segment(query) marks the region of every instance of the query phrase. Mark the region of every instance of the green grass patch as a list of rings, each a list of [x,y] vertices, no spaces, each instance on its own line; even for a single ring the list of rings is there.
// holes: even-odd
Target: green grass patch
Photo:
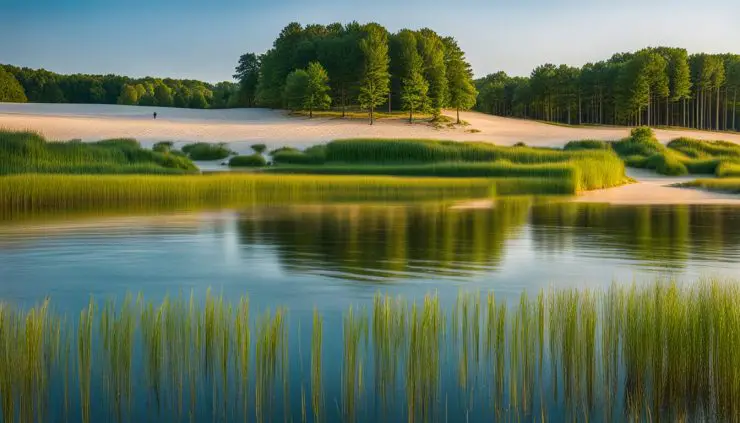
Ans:
[[[224,159],[236,153],[230,150],[226,144],[222,143],[215,144],[213,143],[200,142],[196,143],[188,144],[182,147],[182,151],[186,154],[193,160],[207,161],[210,160],[219,160]]]
[[[39,134],[32,132],[0,131],[0,175],[24,173],[102,174],[130,174],[134,173],[151,174],[176,174],[193,173],[198,170],[189,159],[170,152],[159,152],[143,149],[137,141],[132,139],[112,139],[89,143],[77,141],[59,142],[49,142]]]
[[[228,163],[229,167],[263,167],[267,165],[267,161],[261,154],[255,153],[256,154],[235,156],[230,159]]]
[[[152,207],[156,205],[166,209],[173,209],[203,206],[220,206],[245,204],[299,201],[314,201],[415,200],[419,199],[440,200],[450,198],[481,198],[495,195],[495,182],[482,178],[409,178],[372,176],[309,176],[253,174],[218,174],[179,176],[53,175],[26,174],[0,177],[0,211],[8,215],[49,211],[113,209],[142,206]]]
[[[612,149],[611,143],[607,141],[597,140],[579,140],[577,141],[570,141],[564,146],[564,150],[568,151],[587,150],[608,150]]]
[[[736,162],[722,162],[717,166],[716,171],[716,176],[723,178],[730,178],[735,177],[740,178],[740,163]]]
[[[729,177],[725,178],[699,179],[685,183],[677,184],[677,186],[683,187],[704,189],[709,191],[736,194],[740,194],[740,177]]]

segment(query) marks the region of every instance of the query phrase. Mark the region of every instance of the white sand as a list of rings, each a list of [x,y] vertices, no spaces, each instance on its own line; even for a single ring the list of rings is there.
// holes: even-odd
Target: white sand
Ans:
[[[464,128],[438,130],[423,124],[410,125],[400,120],[381,120],[370,126],[366,121],[318,118],[313,119],[290,117],[281,111],[258,109],[196,110],[185,109],[108,105],[47,104],[12,104],[0,103],[0,128],[19,130],[31,129],[43,133],[47,138],[55,140],[81,139],[86,141],[122,137],[136,138],[146,145],[163,140],[171,140],[180,143],[199,141],[230,143],[231,148],[241,153],[250,151],[249,145],[259,142],[267,144],[269,148],[281,146],[305,146],[340,138],[363,137],[404,138],[430,138],[466,141],[485,141],[506,145],[522,142],[535,146],[561,146],[570,140],[589,139],[614,140],[627,136],[630,129],[613,127],[571,128],[524,120],[497,117],[474,112],[461,112],[461,117],[480,133],[468,133]],[[639,183],[617,188],[586,193],[576,200],[588,202],[605,202],[619,204],[740,203],[740,196],[705,192],[700,190],[667,187],[680,180],[673,178],[659,178],[643,172],[631,172]],[[712,140],[720,139],[740,144],[740,134],[718,133],[690,130],[655,130],[656,135],[662,143],[681,136]],[[152,119],[153,111],[158,112],[158,119]]]

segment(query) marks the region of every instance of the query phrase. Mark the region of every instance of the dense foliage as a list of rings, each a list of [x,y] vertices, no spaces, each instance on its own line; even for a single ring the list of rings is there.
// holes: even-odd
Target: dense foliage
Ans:
[[[239,85],[231,82],[222,82],[215,84],[192,80],[180,80],[168,78],[132,78],[116,75],[92,75],[82,74],[62,75],[42,69],[38,70],[7,65],[0,65],[0,102],[6,85],[2,70],[13,76],[22,88],[22,92],[29,102],[46,103],[109,104],[138,105],[189,108],[219,108],[232,107],[238,104]]]
[[[277,108],[285,107],[294,108],[302,102],[295,100],[296,96],[285,94],[298,92],[299,82],[305,85],[305,75],[300,71],[308,69],[310,63],[318,63],[326,72],[333,104],[344,113],[350,106],[359,106],[372,114],[376,108],[409,111],[411,119],[416,112],[431,112],[436,114],[444,107],[467,109],[475,103],[476,92],[472,80],[472,73],[463,53],[454,39],[441,37],[429,28],[416,31],[405,29],[393,35],[377,23],[360,24],[354,21],[346,25],[339,24],[302,26],[298,23],[291,23],[283,29],[270,50],[259,56],[249,53],[241,56],[235,76],[240,82],[240,106],[254,105]]]
[[[198,170],[188,158],[169,152],[159,152],[143,149],[135,139],[115,139],[89,143],[83,143],[79,141],[59,142],[49,142],[37,133],[0,131],[0,174],[33,173],[102,174],[138,173],[143,174],[173,174],[192,173]]]
[[[228,165],[231,167],[263,167],[267,165],[266,159],[260,154],[255,153],[250,155],[241,155],[232,157],[229,161]]]
[[[225,143],[218,143],[218,144],[203,142],[188,144],[181,148],[186,155],[193,160],[218,160],[226,158],[235,153],[229,149]]]
[[[0,66],[0,102],[8,102],[21,103],[28,102],[22,86],[13,75],[7,72]]]
[[[480,111],[500,115],[536,119],[569,124],[663,125],[722,130],[740,130],[737,106],[740,87],[740,56],[735,54],[696,54],[689,56],[686,49],[659,47],[645,49],[632,53],[619,53],[604,61],[589,63],[580,68],[563,65],[545,64],[534,69],[529,77],[511,77],[502,72],[491,74],[476,81],[478,95],[476,108]]]

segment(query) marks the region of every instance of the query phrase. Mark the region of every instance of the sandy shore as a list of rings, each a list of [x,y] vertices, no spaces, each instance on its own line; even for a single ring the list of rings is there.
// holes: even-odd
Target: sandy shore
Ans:
[[[287,145],[300,147],[341,138],[361,137],[446,139],[462,141],[485,141],[505,145],[521,142],[536,146],[559,147],[571,140],[586,139],[617,140],[629,134],[629,128],[605,127],[573,128],[523,120],[498,117],[474,112],[461,112],[461,117],[480,133],[471,133],[462,128],[438,130],[423,124],[410,125],[402,120],[382,120],[371,126],[361,120],[291,117],[281,111],[253,109],[199,110],[111,105],[41,104],[12,104],[0,103],[0,128],[19,130],[35,130],[54,140],[82,139],[86,141],[122,137],[136,138],[146,145],[163,140],[170,140],[182,143],[198,141],[230,143],[231,148],[241,153],[250,151],[249,145],[259,142],[267,144],[269,148]],[[601,202],[617,204],[681,204],[740,203],[740,196],[706,192],[693,189],[668,187],[683,179],[659,177],[647,172],[629,171],[638,183],[612,189],[588,192],[575,199],[581,202]],[[689,130],[656,130],[656,135],[663,143],[682,136],[711,140],[720,139],[740,144],[740,134],[719,133]],[[152,119],[153,111],[158,112],[158,119]]]
[[[561,146],[568,141],[578,139],[593,139],[614,140],[627,136],[628,128],[571,128],[530,121],[492,116],[474,112],[461,112],[461,117],[480,133],[470,133],[463,129],[436,129],[424,124],[410,125],[402,120],[381,120],[372,126],[361,120],[291,117],[281,111],[254,109],[200,110],[110,105],[40,104],[0,104],[0,128],[19,130],[30,129],[35,130],[54,140],[81,139],[87,141],[109,138],[128,137],[138,139],[146,145],[163,140],[182,142],[206,141],[232,143],[232,148],[239,152],[249,152],[249,145],[260,142],[272,147],[285,145],[302,146],[343,138],[360,137],[452,139],[462,141],[487,141],[505,145],[521,142],[538,146]],[[657,137],[664,142],[682,136],[709,139],[721,139],[740,143],[740,135],[683,130],[656,130]],[[152,119],[152,111],[157,111],[158,119]]]

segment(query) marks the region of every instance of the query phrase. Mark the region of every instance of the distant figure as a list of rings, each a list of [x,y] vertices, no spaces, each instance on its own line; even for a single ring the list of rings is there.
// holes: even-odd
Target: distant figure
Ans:
[[[157,112],[153,112],[153,119],[156,119],[157,117]]]

